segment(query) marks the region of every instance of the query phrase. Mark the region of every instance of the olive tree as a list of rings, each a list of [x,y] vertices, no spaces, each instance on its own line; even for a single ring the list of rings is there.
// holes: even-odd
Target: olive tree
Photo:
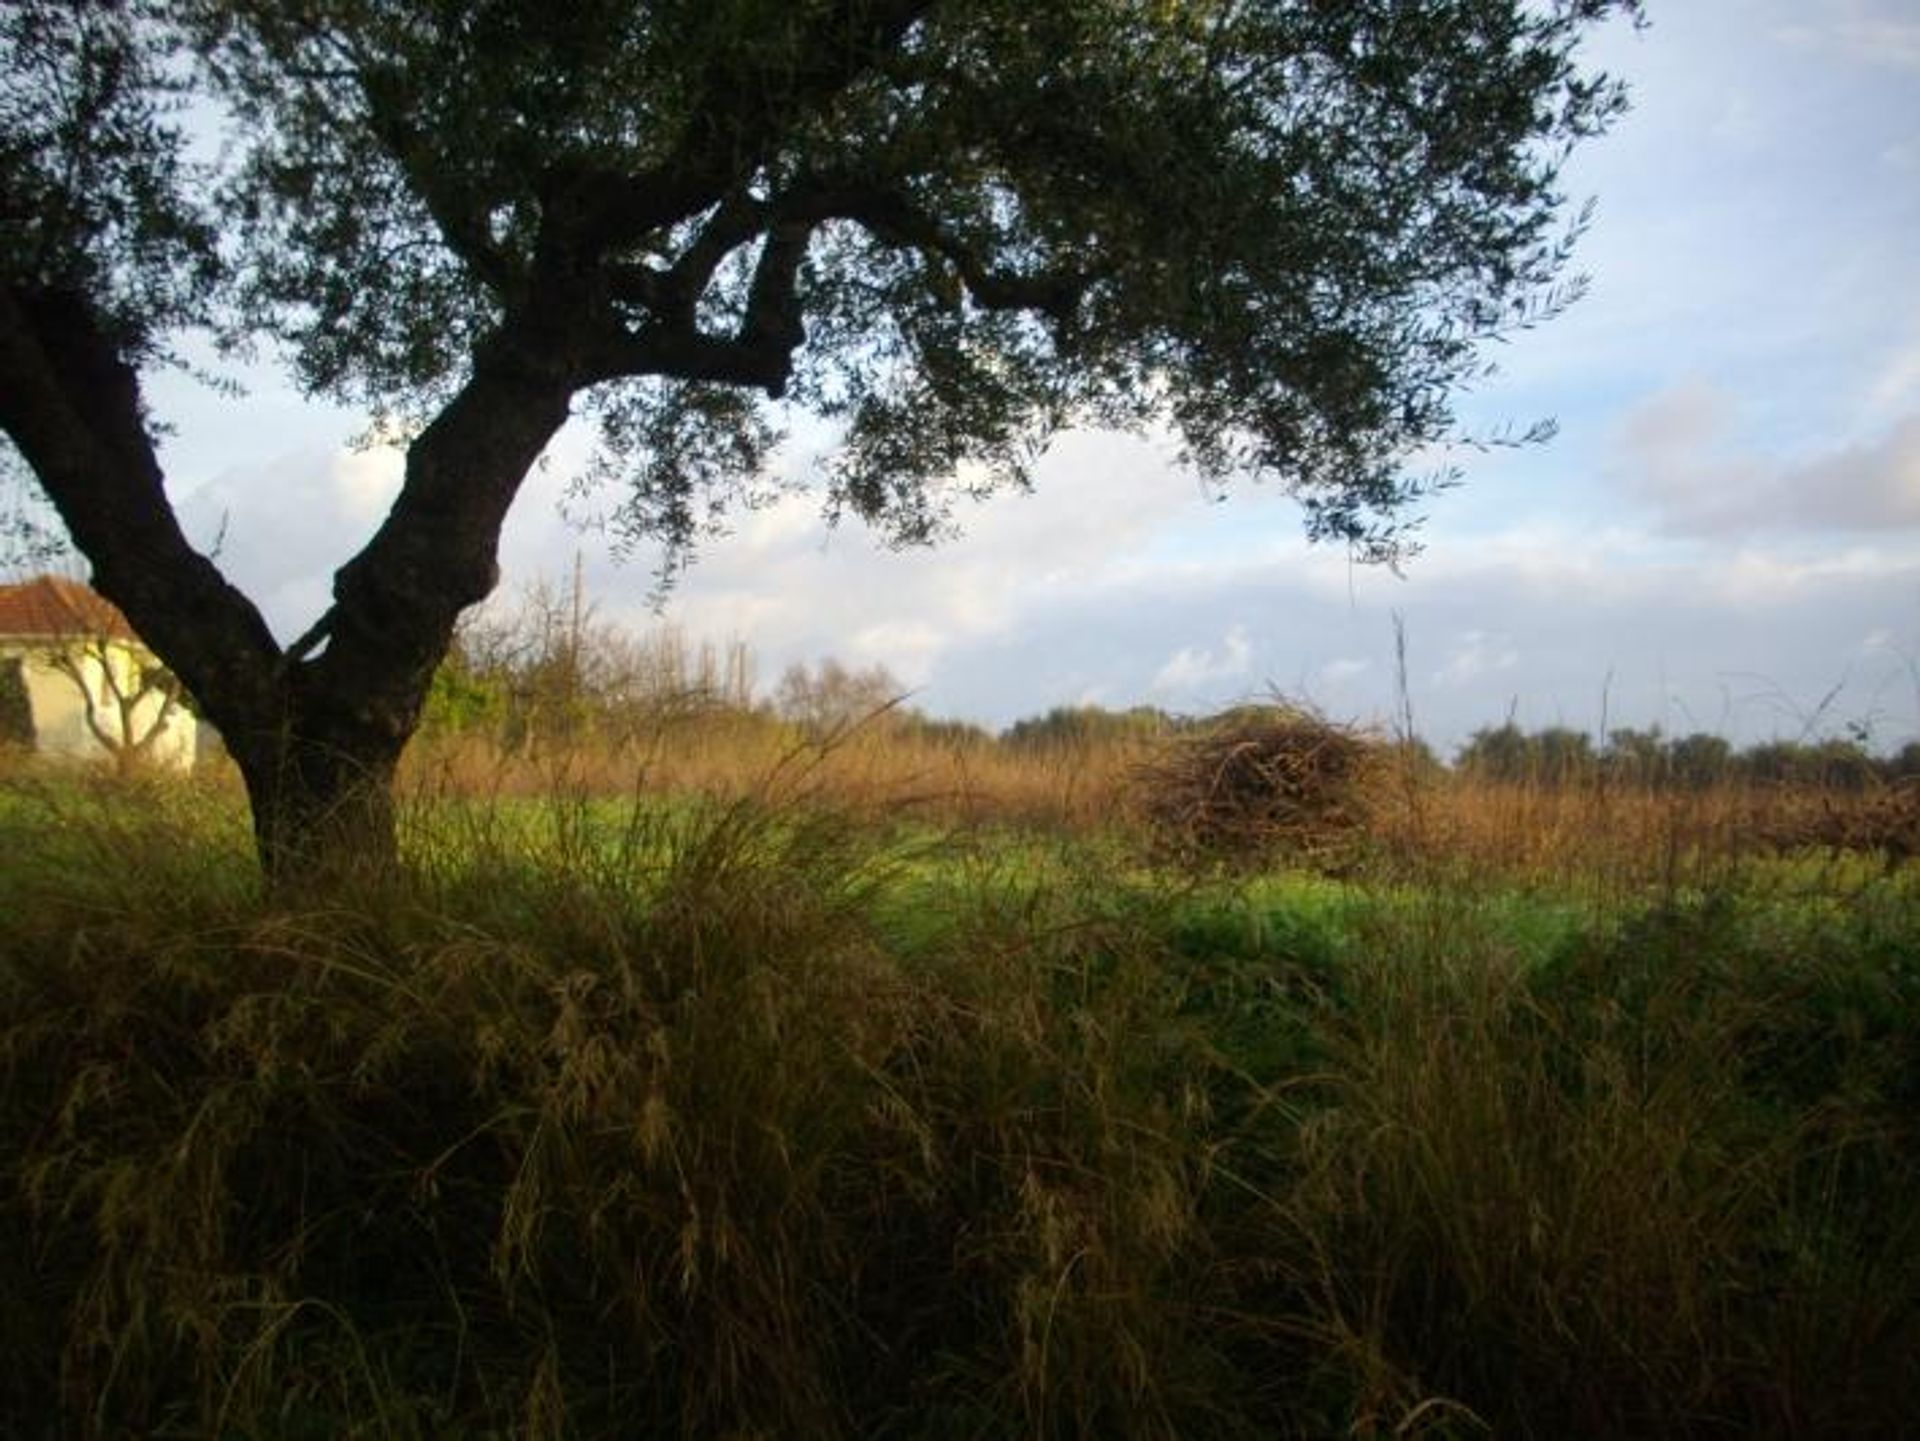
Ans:
[[[501,525],[529,469],[571,415],[594,423],[622,537],[660,541],[675,567],[756,474],[791,414],[822,416],[841,438],[820,479],[826,508],[911,543],[940,534],[956,493],[1023,485],[1048,438],[1069,425],[1166,426],[1206,475],[1271,478],[1300,499],[1309,530],[1376,559],[1397,555],[1421,488],[1408,459],[1455,434],[1455,399],[1482,371],[1484,345],[1565,300],[1570,222],[1557,179],[1567,150],[1620,112],[1620,88],[1579,62],[1585,32],[1634,0],[465,0],[18,0],[5,11],[0,143],[0,423],[55,506],[95,577],[218,725],[246,780],[265,868],[280,879],[391,851],[390,779],[461,611],[490,592]],[[335,574],[330,607],[290,646],[184,537],[166,498],[139,380],[182,328],[206,324],[233,342],[273,342],[311,391],[364,405],[405,442],[404,483],[383,525]],[[221,174],[196,174],[170,102],[227,126]]]

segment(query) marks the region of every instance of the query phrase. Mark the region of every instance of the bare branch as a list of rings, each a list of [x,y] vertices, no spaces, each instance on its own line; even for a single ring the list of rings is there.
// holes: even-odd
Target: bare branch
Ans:
[[[584,375],[588,383],[632,376],[659,376],[683,380],[735,384],[759,389],[775,397],[782,395],[791,374],[793,347],[765,337],[752,340],[711,335],[693,328],[651,323],[634,332],[612,325],[591,347]]]

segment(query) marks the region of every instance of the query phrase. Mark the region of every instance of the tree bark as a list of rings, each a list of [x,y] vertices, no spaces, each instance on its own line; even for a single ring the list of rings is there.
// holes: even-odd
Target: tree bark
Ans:
[[[509,504],[542,449],[566,419],[573,377],[557,364],[542,364],[543,346],[500,338],[482,349],[473,376],[409,448],[405,481],[389,516],[366,547],[335,575],[333,606],[305,636],[283,651],[254,606],[183,535],[169,504],[141,404],[137,378],[81,296],[0,290],[0,425],[21,449],[93,570],[93,582],[183,683],[225,739],[245,781],[260,864],[270,892],[289,895],[348,889],[393,872],[398,860],[391,784],[461,610],[488,595],[497,580],[496,544]]]
[[[399,866],[392,786],[400,748],[347,732],[320,715],[308,715],[275,735],[255,736],[229,748],[245,784],[252,817],[256,851],[269,893],[284,899],[324,896],[345,897],[393,878]]]

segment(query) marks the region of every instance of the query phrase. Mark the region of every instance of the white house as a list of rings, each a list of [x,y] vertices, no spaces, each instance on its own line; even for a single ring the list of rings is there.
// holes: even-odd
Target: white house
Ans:
[[[88,586],[61,577],[41,576],[22,584],[0,585],[0,740],[28,745],[42,755],[113,762],[124,767],[145,764],[183,770],[192,766],[196,745],[196,720],[181,698],[180,688],[133,631],[122,612]]]

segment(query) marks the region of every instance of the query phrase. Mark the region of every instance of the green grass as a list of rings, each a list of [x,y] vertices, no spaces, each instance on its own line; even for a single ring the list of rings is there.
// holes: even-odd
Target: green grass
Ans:
[[[416,812],[405,881],[335,909],[276,912],[259,902],[233,797],[161,787],[135,793],[56,780],[0,788],[0,1340],[0,1432],[38,1436],[1844,1436],[1900,1434],[1920,1331],[1920,899],[1913,877],[1787,861],[1708,894],[1591,895],[1270,875],[1237,883],[1148,872],[1111,847],[1041,837],[874,826],[796,804],[572,800]]]

